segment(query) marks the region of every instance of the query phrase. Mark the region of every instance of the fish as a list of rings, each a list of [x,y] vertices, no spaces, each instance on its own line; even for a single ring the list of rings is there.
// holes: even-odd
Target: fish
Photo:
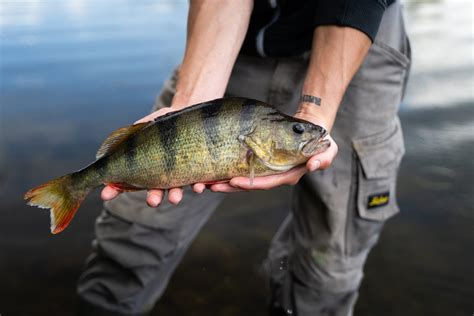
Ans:
[[[151,189],[167,189],[197,183],[209,184],[223,182],[238,176],[247,176],[252,180],[256,176],[264,176],[282,173],[306,162],[310,157],[327,149],[331,143],[326,139],[327,131],[322,127],[301,119],[286,115],[264,102],[240,97],[229,97],[204,102],[158,117],[153,121],[140,123],[121,128],[111,133],[98,150],[95,161],[83,169],[52,180],[30,190],[23,196],[29,205],[50,210],[51,233],[56,234],[64,230],[70,223],[81,203],[92,190],[102,185],[109,185],[121,191],[133,191]]]

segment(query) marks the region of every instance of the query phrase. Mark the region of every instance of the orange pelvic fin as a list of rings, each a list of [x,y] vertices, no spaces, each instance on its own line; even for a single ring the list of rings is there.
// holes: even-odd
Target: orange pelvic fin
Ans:
[[[111,187],[116,190],[124,192],[132,192],[137,191],[144,190],[144,188],[139,188],[129,184],[123,183],[106,183],[106,185]]]

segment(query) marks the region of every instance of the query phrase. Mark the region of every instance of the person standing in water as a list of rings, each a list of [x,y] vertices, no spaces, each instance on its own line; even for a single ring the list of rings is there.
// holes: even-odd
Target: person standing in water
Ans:
[[[103,189],[102,198],[107,201],[96,223],[96,238],[93,244],[93,251],[78,282],[78,294],[81,298],[80,311],[83,315],[147,315],[164,292],[170,278],[189,246],[224,197],[223,192],[269,189],[282,185],[294,185],[291,210],[273,239],[264,265],[270,279],[271,289],[270,315],[352,315],[367,255],[376,242],[385,222],[399,211],[396,201],[395,190],[397,171],[404,152],[403,138],[397,113],[406,85],[410,63],[410,48],[403,21],[401,6],[398,1],[354,0],[337,1],[309,0],[288,1],[280,0],[230,1],[198,0],[190,1],[186,48],[182,64],[165,84],[152,113],[140,121],[147,121],[171,111],[226,95],[246,97],[264,101],[286,113],[322,126],[330,132],[331,145],[327,151],[312,157],[304,167],[296,168],[280,175],[255,178],[252,184],[244,177],[209,186],[199,183],[189,188],[172,188],[166,195],[162,189],[122,194],[109,186]]]

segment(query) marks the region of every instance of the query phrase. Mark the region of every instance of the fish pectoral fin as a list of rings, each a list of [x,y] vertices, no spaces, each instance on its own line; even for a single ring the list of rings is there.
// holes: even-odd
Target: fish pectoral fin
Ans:
[[[270,154],[268,153],[252,138],[251,133],[245,136],[240,136],[239,138],[248,148],[247,158],[247,162],[249,166],[249,173],[250,183],[252,186],[255,173],[255,167],[258,160],[266,166],[269,167],[271,164],[269,160]]]
[[[143,122],[145,123],[140,123],[120,128],[111,133],[102,144],[99,149],[96,155],[96,159],[102,158],[102,157],[115,151],[119,145],[131,136],[153,123],[147,122]]]
[[[251,133],[247,135],[243,135],[239,136],[239,140],[241,140],[252,152],[254,156],[256,155],[259,159],[264,160],[264,157],[268,156],[267,155],[267,154],[257,142],[251,137]]]
[[[252,150],[248,150],[247,155],[247,161],[249,168],[249,173],[250,185],[253,185],[253,182],[255,174],[255,155]]]

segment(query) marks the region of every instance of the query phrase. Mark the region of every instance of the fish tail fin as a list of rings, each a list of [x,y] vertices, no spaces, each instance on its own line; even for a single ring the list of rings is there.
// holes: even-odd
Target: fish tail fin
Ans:
[[[62,231],[68,226],[80,205],[92,188],[83,188],[76,183],[72,178],[73,174],[69,174],[50,181],[28,191],[24,197],[28,205],[40,207],[41,208],[50,209],[51,227],[51,233],[56,234]]]

